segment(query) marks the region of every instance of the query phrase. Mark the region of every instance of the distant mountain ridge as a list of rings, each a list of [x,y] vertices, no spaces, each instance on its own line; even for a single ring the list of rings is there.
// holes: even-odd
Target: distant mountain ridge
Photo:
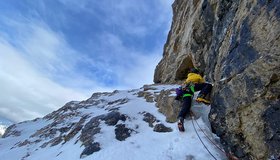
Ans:
[[[10,125],[14,123],[13,121],[9,120],[6,118],[0,117],[0,124],[5,125]]]
[[[62,160],[60,159],[75,160],[80,159],[89,160],[96,159],[100,160],[123,159],[139,160],[148,159],[159,160],[182,159],[190,159],[209,160],[209,154],[200,142],[195,133],[190,119],[185,122],[186,133],[182,133],[178,131],[176,123],[172,123],[180,110],[178,101],[174,101],[175,89],[179,85],[147,85],[142,88],[132,90],[98,93],[94,93],[89,99],[79,102],[70,102],[61,108],[45,116],[45,117],[23,122],[10,126],[0,140],[0,158],[6,160],[32,160],[43,159]],[[211,132],[204,121],[209,112],[209,107],[194,103],[193,110],[196,115],[196,120],[202,128],[214,141],[218,140]],[[223,158],[222,153],[211,144],[203,134],[201,130],[198,130],[206,144],[213,154],[219,159]],[[168,111],[163,109],[168,107],[175,108]]]

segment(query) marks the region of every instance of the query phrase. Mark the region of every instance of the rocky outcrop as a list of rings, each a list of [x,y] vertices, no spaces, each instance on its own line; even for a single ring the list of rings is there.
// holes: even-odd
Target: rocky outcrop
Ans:
[[[146,85],[141,88],[127,91],[115,91],[111,93],[95,93],[88,99],[80,102],[74,101],[67,103],[61,108],[49,114],[44,117],[11,125],[0,140],[0,145],[3,146],[0,153],[2,159],[37,159],[38,155],[43,152],[50,157],[55,157],[58,159],[64,159],[70,155],[72,159],[100,159],[100,157],[106,157],[101,159],[112,159],[110,154],[108,158],[106,153],[122,153],[113,158],[119,159],[123,159],[123,153],[126,153],[128,148],[140,153],[139,149],[149,147],[155,137],[157,142],[166,142],[168,135],[173,135],[174,129],[174,125],[166,122],[164,116],[158,112],[158,108],[168,115],[168,113],[161,108],[168,106],[170,108],[174,107],[163,103],[171,97],[170,102],[174,101],[174,89],[178,85]],[[18,152],[15,156],[11,157],[14,152]],[[167,149],[163,149],[163,154]],[[166,157],[165,153],[164,155],[159,157]],[[127,159],[132,159],[135,157],[130,157]],[[171,146],[170,150],[174,151]],[[155,105],[157,102],[157,108]]]
[[[131,136],[131,133],[135,130],[126,127],[125,124],[120,124],[116,125],[115,131],[116,139],[120,141],[123,141],[127,138]]]
[[[16,129],[16,125],[14,124],[10,126],[9,126],[6,130],[2,137],[5,138],[9,136],[13,136],[17,137],[21,135],[21,132],[17,130]]]
[[[121,124],[115,125],[119,122],[117,121],[125,121],[126,119],[125,115],[123,115],[118,112],[116,112],[114,111],[107,114],[94,117],[87,123],[86,123],[81,132],[80,138],[79,138],[82,143],[85,147],[85,148],[81,154],[80,157],[84,157],[92,154],[95,152],[99,151],[101,148],[100,143],[95,141],[95,135],[100,133],[101,127],[99,126],[101,121],[105,121],[105,125],[106,124],[109,126],[114,126],[116,125],[116,129],[114,129],[119,131],[117,132],[116,133],[116,139],[121,140],[119,141],[124,140],[131,135],[126,133],[132,129],[125,128],[125,125]],[[120,131],[119,127],[120,129],[119,125],[123,126],[122,127]],[[122,135],[122,137],[121,137],[118,135]]]
[[[161,124],[156,124],[153,130],[153,131],[158,132],[164,132],[162,133],[167,132],[172,132],[173,131],[172,128],[168,127],[167,128],[164,124],[160,123]]]
[[[221,0],[217,1],[209,0],[176,0],[173,4],[173,21],[164,50],[163,57],[156,68],[154,78],[154,83],[175,83],[185,78],[188,69],[194,66],[199,68],[205,75],[206,80],[214,84],[212,95],[212,108],[209,117],[213,131],[220,137],[226,151],[232,153],[240,159],[275,159],[280,158],[280,83],[280,4],[279,0],[250,0],[246,1],[234,0]]]
[[[177,117],[179,112],[181,108],[181,103],[178,101],[174,100],[175,98],[175,89],[179,86],[177,85],[173,85],[171,86],[173,87],[160,90],[160,91],[155,89],[157,85],[152,84],[154,85],[144,85],[143,87],[143,91],[140,91],[137,93],[138,97],[142,97],[147,100],[146,101],[151,103],[156,102],[156,106],[159,108],[159,112],[160,112],[166,116],[166,121],[172,123],[177,121]],[[157,121],[153,115],[149,115],[149,113],[141,113],[144,114],[144,119],[142,119],[148,123],[150,127],[154,127],[153,124],[153,123]]]
[[[159,112],[163,113],[166,117],[166,121],[169,122],[175,122],[177,121],[177,117],[181,108],[181,103],[179,101],[173,100],[176,98],[173,96],[171,96],[173,90],[173,94],[175,93],[174,89],[172,90],[164,90],[160,91],[159,95],[156,98],[156,105],[159,109]]]
[[[146,112],[145,112],[143,113],[142,113],[144,117],[143,120],[144,121],[148,123],[149,125],[149,127],[154,127],[154,123],[157,122],[159,122],[159,120],[157,120],[155,116],[150,113]]]
[[[153,131],[156,132],[171,132],[173,131],[172,128],[168,127],[167,128],[164,124],[160,123],[160,120],[157,120],[157,118],[155,116],[148,112],[144,112],[142,113],[144,117],[143,120],[144,121],[148,123],[149,125],[149,127],[153,128]],[[154,123],[158,123],[156,124],[154,126]]]

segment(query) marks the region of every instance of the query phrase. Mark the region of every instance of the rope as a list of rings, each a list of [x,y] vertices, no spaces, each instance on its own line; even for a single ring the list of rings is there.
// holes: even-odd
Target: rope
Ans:
[[[196,120],[195,121],[197,125],[200,129],[210,142],[214,145],[221,151],[226,154],[228,154],[216,144],[213,142],[203,130],[200,126]]]
[[[199,128],[211,143],[222,152],[229,158],[232,160],[237,160],[239,159],[229,153],[227,153],[220,147],[214,142],[209,138],[209,137],[203,130],[195,119],[194,119],[196,123]]]
[[[196,134],[203,145],[204,147],[212,157],[216,160],[218,159],[209,151],[209,150],[203,142],[198,133],[195,127],[193,120],[194,119],[192,115],[192,124],[194,129],[196,133]]]

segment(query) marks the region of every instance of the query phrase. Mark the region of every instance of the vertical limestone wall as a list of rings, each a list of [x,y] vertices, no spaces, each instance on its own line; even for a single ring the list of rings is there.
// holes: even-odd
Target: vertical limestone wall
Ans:
[[[176,0],[173,4],[173,19],[171,28],[164,49],[163,57],[156,68],[154,78],[154,83],[175,83],[185,78],[188,69],[194,66],[200,68],[204,73],[206,80],[212,83],[214,86],[212,93],[212,106],[209,117],[213,131],[220,137],[225,149],[241,159],[271,159],[280,157],[280,56],[280,0],[250,0],[246,1],[236,0]]]

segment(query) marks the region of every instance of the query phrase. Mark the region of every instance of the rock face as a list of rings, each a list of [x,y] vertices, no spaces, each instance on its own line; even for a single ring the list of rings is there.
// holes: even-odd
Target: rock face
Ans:
[[[175,92],[174,89],[172,90],[162,90],[156,98],[156,105],[159,109],[159,112],[163,113],[166,117],[166,121],[169,122],[175,122],[177,121],[177,117],[181,108],[181,103],[178,101],[174,100],[175,98],[174,96],[170,96],[170,94],[173,92],[171,91]]]
[[[173,4],[173,21],[164,50],[163,57],[156,68],[154,78],[154,83],[175,83],[185,78],[188,69],[194,66],[199,67],[205,75],[206,80],[214,84],[212,95],[212,107],[209,117],[213,131],[220,137],[226,151],[232,153],[240,159],[275,159],[280,158],[280,82],[280,0],[250,0],[246,1],[236,0],[221,0],[217,1],[209,0],[176,0]]]

